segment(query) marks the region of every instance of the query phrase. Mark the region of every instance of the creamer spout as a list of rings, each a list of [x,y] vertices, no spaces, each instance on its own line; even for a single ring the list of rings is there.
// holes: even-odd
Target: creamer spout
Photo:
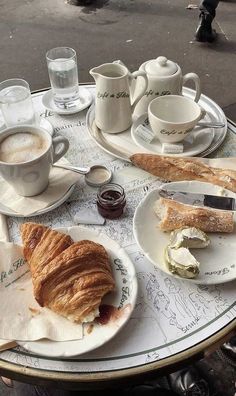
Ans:
[[[100,72],[100,67],[96,67],[92,68],[89,72],[91,74],[95,81],[96,82],[101,73]]]

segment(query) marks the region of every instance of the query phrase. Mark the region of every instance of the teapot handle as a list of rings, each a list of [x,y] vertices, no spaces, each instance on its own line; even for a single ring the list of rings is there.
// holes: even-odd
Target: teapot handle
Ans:
[[[188,73],[183,76],[183,85],[188,80],[193,80],[195,85],[196,94],[194,100],[196,102],[198,102],[200,98],[201,94],[201,89],[200,80],[199,76],[195,73],[191,73],[193,72],[189,73]]]
[[[148,85],[148,79],[146,73],[146,72],[139,70],[129,74],[130,82],[131,84],[132,80],[136,80],[134,90],[136,92],[137,78],[137,77],[141,76],[144,80],[144,86],[138,89],[138,93],[134,101],[133,102],[131,107],[132,111],[133,111],[136,105],[143,95],[144,95]]]

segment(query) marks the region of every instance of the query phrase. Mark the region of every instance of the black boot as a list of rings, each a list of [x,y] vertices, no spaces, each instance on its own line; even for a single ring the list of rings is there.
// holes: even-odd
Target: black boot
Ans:
[[[200,20],[196,32],[195,36],[197,41],[202,42],[213,42],[216,38],[217,35],[215,30],[213,29],[212,28],[212,23],[213,17],[208,13],[202,12],[199,17]]]

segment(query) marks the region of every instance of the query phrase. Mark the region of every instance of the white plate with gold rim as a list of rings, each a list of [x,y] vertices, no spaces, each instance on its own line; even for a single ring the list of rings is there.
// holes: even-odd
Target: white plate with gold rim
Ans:
[[[119,308],[119,313],[105,324],[101,324],[94,322],[92,326],[88,324],[83,325],[84,337],[79,340],[58,342],[47,340],[40,340],[32,342],[18,342],[18,344],[27,350],[38,355],[44,356],[65,358],[83,354],[95,349],[103,345],[114,337],[128,321],[133,311],[136,302],[138,286],[137,281],[135,267],[125,250],[119,246],[119,244],[104,234],[97,230],[96,231],[81,227],[76,226],[67,228],[59,228],[56,230],[69,234],[75,242],[76,241],[87,239],[103,245],[106,249],[110,258],[113,274],[115,281],[116,289],[112,292],[107,294],[101,304]]]
[[[197,284],[219,284],[228,282],[236,279],[236,223],[233,233],[229,234],[217,233],[208,233],[210,240],[210,245],[202,249],[189,249],[200,263],[200,272],[196,278],[192,279],[181,278],[177,275],[171,273],[168,269],[164,261],[164,250],[169,242],[169,233],[161,231],[157,226],[160,221],[153,211],[154,204],[159,198],[158,188],[147,194],[136,209],[133,221],[133,230],[136,242],[143,252],[148,260],[161,270],[171,276]],[[177,182],[167,183],[162,185],[166,189],[178,191],[202,193],[216,195],[221,195],[222,188],[211,184],[196,181]],[[232,192],[225,190],[223,194],[236,199],[236,194]],[[236,221],[236,214],[234,211],[234,224]]]
[[[89,135],[101,149],[115,157],[127,161],[129,161],[130,156],[136,153],[145,152],[145,149],[141,149],[133,140],[131,136],[131,128],[130,128],[123,132],[116,134],[105,133],[98,128],[95,123],[95,107],[91,106],[87,112],[86,123]],[[198,104],[206,111],[212,122],[214,121],[221,122],[225,125],[223,128],[215,129],[214,133],[214,137],[210,145],[199,154],[201,157],[205,157],[217,149],[223,142],[226,136],[227,130],[227,120],[223,111],[214,101],[202,93]],[[184,96],[194,99],[195,91],[184,86],[183,91]]]

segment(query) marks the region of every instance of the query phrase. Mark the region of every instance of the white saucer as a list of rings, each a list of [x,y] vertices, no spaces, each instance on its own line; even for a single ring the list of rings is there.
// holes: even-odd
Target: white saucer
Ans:
[[[51,211],[58,207],[62,204],[69,198],[72,193],[74,189],[76,184],[74,184],[68,189],[66,193],[55,202],[53,203],[49,206],[43,209],[37,211],[32,214],[26,216],[18,213],[14,211],[8,207],[0,203],[0,213],[4,214],[8,216],[23,218],[28,217],[33,217],[41,215]]]
[[[88,107],[92,103],[93,97],[89,90],[81,86],[79,88],[79,94],[80,96],[76,105],[67,109],[61,109],[56,106],[54,102],[53,97],[52,91],[51,89],[46,92],[43,96],[42,98],[42,102],[45,108],[50,111],[57,113],[57,114],[66,115],[74,114],[83,110]]]
[[[38,125],[48,131],[50,135],[53,135],[54,131],[54,129],[52,125],[47,119],[40,117],[39,122],[36,123],[36,126],[38,126]],[[0,114],[0,132],[4,131],[7,128]]]
[[[184,148],[183,153],[173,154],[165,153],[166,155],[177,156],[195,156],[201,153],[209,147],[212,142],[214,138],[214,128],[206,128],[208,129],[203,129],[196,132],[193,131],[189,133],[187,137],[182,141]],[[133,124],[131,128],[131,136],[134,142],[140,147],[144,149],[153,154],[163,154],[162,147],[162,143],[156,137],[150,142],[145,141],[140,134],[137,133],[137,129],[139,125],[143,125],[146,129],[151,129],[150,126],[147,113],[145,113],[136,120]],[[211,121],[210,117],[206,115],[204,119],[206,121]]]

